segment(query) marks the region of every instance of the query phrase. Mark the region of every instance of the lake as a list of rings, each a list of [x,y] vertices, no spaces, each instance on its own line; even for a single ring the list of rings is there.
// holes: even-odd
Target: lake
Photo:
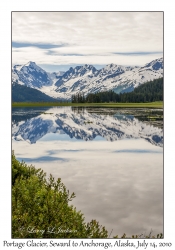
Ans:
[[[128,236],[135,234],[148,234],[152,230],[154,235],[158,233],[163,233],[163,110],[159,109],[135,109],[101,108],[54,107],[50,108],[12,108],[12,147],[18,160],[24,160],[27,164],[31,164],[38,168],[42,168],[49,176],[50,172],[55,178],[61,178],[62,181],[71,192],[75,192],[76,196],[72,203],[77,209],[82,211],[85,216],[86,222],[95,219],[110,232],[112,231],[111,236],[119,234],[119,238],[124,232]]]

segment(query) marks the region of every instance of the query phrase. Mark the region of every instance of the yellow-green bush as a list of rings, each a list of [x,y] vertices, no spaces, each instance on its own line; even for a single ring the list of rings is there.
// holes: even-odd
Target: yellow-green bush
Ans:
[[[60,178],[55,180],[52,175],[46,180],[46,175],[41,169],[37,169],[33,166],[29,166],[23,162],[19,162],[12,154],[12,237],[15,238],[108,238],[110,235],[105,228],[100,225],[95,219],[86,224],[84,216],[81,211],[77,211],[76,208],[68,204],[75,196],[74,192],[71,195],[62,182]],[[162,234],[157,235],[156,237],[151,235],[151,232],[148,236],[142,235],[134,235],[130,238],[163,238]],[[124,233],[120,238],[129,238]],[[117,234],[114,238],[119,238]]]
[[[68,203],[75,197],[74,193],[70,194],[63,183],[62,184],[61,179],[55,180],[51,174],[48,180],[42,170],[37,170],[32,166],[28,166],[23,162],[21,163],[16,160],[15,156],[12,156],[12,237],[15,238],[106,238],[108,235],[107,230],[103,227],[101,227],[97,221],[93,220],[89,223],[85,223],[83,214],[70,204]]]

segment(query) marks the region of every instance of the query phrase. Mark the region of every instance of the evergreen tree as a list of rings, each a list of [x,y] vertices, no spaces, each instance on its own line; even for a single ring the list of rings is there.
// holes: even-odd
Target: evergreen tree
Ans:
[[[125,102],[133,103],[146,102],[163,101],[163,78],[160,78],[149,82],[147,82],[134,89],[134,91],[127,93],[122,93],[118,94],[113,91],[112,90],[108,91],[93,93],[88,94],[85,99],[85,102],[90,103],[116,102],[127,103]]]

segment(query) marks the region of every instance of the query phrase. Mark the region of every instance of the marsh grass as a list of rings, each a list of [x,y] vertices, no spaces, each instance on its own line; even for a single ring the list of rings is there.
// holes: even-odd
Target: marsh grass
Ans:
[[[14,102],[12,103],[12,107],[46,107],[59,106],[63,106],[82,107],[107,107],[112,108],[110,107],[123,108],[163,108],[163,102],[161,101],[157,102],[145,103],[106,103],[79,103],[61,102],[22,102]]]

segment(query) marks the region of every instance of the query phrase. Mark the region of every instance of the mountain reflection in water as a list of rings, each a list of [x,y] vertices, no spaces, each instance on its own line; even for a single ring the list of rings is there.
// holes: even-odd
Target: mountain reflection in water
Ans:
[[[72,138],[81,139],[86,141],[93,140],[98,136],[105,138],[108,141],[113,141],[132,138],[141,138],[146,140],[152,144],[162,147],[163,145],[163,129],[159,126],[153,126],[149,121],[143,121],[143,114],[138,116],[138,110],[132,110],[133,114],[128,114],[128,110],[115,109],[89,108],[81,108],[69,107],[59,108],[55,108],[33,109],[13,109],[12,118],[12,135],[14,140],[24,140],[33,143],[49,133],[65,134]],[[141,117],[142,120],[138,119]]]
[[[58,107],[52,108],[16,108],[12,110],[12,147],[18,160],[23,160],[30,165],[31,164],[47,173],[47,177],[51,174],[56,178],[60,178],[70,192],[75,192],[76,197],[71,203],[84,214],[87,222],[93,219],[99,221],[101,225],[105,226],[110,233],[113,228],[112,236],[118,234],[120,237],[124,233],[129,236],[144,233],[148,234],[152,228],[154,236],[158,233],[163,233],[163,131],[162,110],[140,109],[84,108]]]

